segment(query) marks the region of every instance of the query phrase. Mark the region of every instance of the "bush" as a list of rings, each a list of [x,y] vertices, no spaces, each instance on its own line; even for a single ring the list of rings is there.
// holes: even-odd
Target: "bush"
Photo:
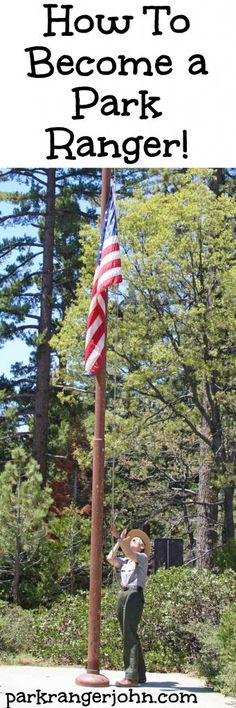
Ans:
[[[220,690],[226,695],[236,695],[236,605],[234,602],[230,607],[223,612],[219,626],[214,626],[209,624],[204,628],[198,628],[198,635],[201,640],[201,646],[198,661],[200,672],[204,674],[210,681],[211,685]]]
[[[234,603],[223,613],[218,632],[218,638],[220,658],[220,670],[218,675],[216,678],[216,685],[228,695],[236,695],[236,603]]]
[[[163,569],[149,578],[146,595],[145,616],[141,634],[149,668],[154,671],[181,670],[190,670],[195,662],[200,650],[201,642],[199,635],[199,622],[202,626],[207,622],[217,625],[224,609],[235,597],[235,575],[231,570],[221,575],[215,575],[208,570],[173,568],[167,571]]]
[[[197,666],[200,673],[208,679],[211,685],[214,685],[216,675],[220,672],[220,658],[218,636],[218,625],[214,625],[213,623],[208,622],[204,625],[195,625],[195,631],[199,641],[199,653],[197,659]]]
[[[34,656],[45,660],[49,659],[53,662],[59,664],[84,664],[86,659],[87,649],[87,610],[88,606],[87,597],[87,593],[81,591],[77,596],[63,596],[54,604],[50,610],[45,608],[31,611],[33,619],[32,626],[34,637]]]
[[[26,652],[31,649],[33,640],[32,617],[32,613],[24,610],[20,606],[9,605],[6,602],[0,601],[0,640],[1,652],[6,654],[11,653],[16,654],[24,648]]]
[[[230,603],[235,599],[236,577],[234,571],[227,571],[221,575],[216,575],[207,570],[197,569],[173,568],[169,570],[162,569],[148,579],[145,597],[145,607],[140,629],[140,635],[145,653],[148,671],[183,671],[195,669],[201,659],[201,667],[206,675],[206,668],[209,664],[211,634],[212,630],[216,631],[220,622],[219,637],[211,650],[211,674],[213,678],[222,671],[228,671],[232,651],[234,646],[232,637],[227,664],[222,662],[226,648],[220,652],[218,648],[219,641],[228,646],[228,639],[232,617],[227,620]],[[12,619],[12,637],[16,630],[18,608],[20,617],[25,617],[30,624],[29,635],[32,640],[33,654],[34,658],[61,664],[76,664],[85,665],[87,660],[87,621],[88,593],[81,590],[76,596],[62,596],[49,608],[41,608],[26,611],[18,607],[15,615],[15,608],[4,603],[0,603],[0,618],[4,618],[6,612]],[[123,669],[122,646],[116,613],[116,605],[119,588],[115,585],[103,590],[101,622],[101,666],[105,669]],[[29,644],[26,632],[21,631],[17,649],[27,653]],[[226,679],[222,685],[226,686]]]

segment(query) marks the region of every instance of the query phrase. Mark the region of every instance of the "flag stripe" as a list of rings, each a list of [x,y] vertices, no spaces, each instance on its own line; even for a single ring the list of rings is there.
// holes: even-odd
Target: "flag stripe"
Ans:
[[[86,347],[88,342],[89,343],[91,339],[95,334],[98,329],[102,324],[102,320],[100,316],[96,316],[96,317],[93,321],[89,327],[87,331],[86,338]]]
[[[86,355],[89,356],[95,347],[97,348],[99,343],[103,336],[104,332],[104,328],[101,324],[101,326],[97,328],[96,332],[93,336],[93,337],[89,342],[86,347]]]
[[[102,290],[106,289],[110,284],[111,276],[112,278],[112,284],[119,283],[120,281],[120,266],[118,267],[113,267],[112,265],[112,269],[109,269],[104,272],[99,280],[99,291]]]
[[[87,367],[89,372],[92,373],[96,373],[102,360],[104,351],[105,341],[105,334],[103,334],[99,341],[97,346],[94,347],[88,357],[87,362]]]
[[[109,195],[101,230],[101,234],[93,283],[87,326],[85,353],[86,371],[91,374],[97,374],[102,363],[105,352],[106,314],[106,300],[108,287],[122,282],[120,253],[118,240],[117,223],[113,193],[111,188]]]
[[[99,282],[97,288],[97,292],[102,292],[104,288],[103,289],[102,285],[104,279],[104,275],[109,272],[111,274],[110,278],[111,277],[115,276],[120,273],[120,259],[117,260],[113,258],[111,260],[104,264],[101,270],[99,277]]]
[[[120,264],[120,253],[121,252],[112,250],[111,252],[106,254],[102,260],[102,262],[99,271],[99,281],[103,269],[106,264],[111,262],[114,261],[114,260],[119,262],[119,266]]]

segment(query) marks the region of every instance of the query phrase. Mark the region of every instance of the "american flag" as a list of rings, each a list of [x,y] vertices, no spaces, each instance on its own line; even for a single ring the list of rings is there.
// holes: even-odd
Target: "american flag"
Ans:
[[[90,306],[87,324],[87,329],[85,349],[85,363],[86,373],[97,375],[105,354],[106,322],[106,313],[107,291],[109,286],[122,282],[120,253],[119,248],[117,222],[113,192],[111,187],[108,199],[101,229],[101,234],[92,289]]]

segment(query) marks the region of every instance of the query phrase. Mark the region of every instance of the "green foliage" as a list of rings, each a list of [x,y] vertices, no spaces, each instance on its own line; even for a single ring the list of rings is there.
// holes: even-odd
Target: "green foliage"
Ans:
[[[219,630],[222,634],[221,642],[227,646],[227,656],[231,662],[235,639],[231,638],[230,631],[231,616],[223,613],[235,597],[236,589],[236,575],[230,570],[221,575],[215,575],[209,571],[174,568],[167,570],[160,570],[148,579],[145,595],[145,607],[140,629],[140,635],[144,649],[149,671],[191,670],[196,668],[200,655],[205,646],[205,637],[210,629],[218,627],[221,616],[224,616]],[[87,620],[88,598],[87,592],[80,591],[74,596],[61,596],[51,607],[28,611],[19,610],[19,616],[30,618],[30,638],[33,634],[32,651],[33,656],[44,661],[50,660],[57,664],[74,663],[85,665],[87,656]],[[115,584],[103,591],[101,625],[101,666],[105,668],[122,669],[122,646],[116,614],[116,605],[119,586]],[[12,635],[14,631],[16,619],[13,608],[2,602],[0,608],[0,617],[12,617]],[[22,635],[22,642],[16,647],[23,653],[28,652],[28,639]],[[216,669],[221,671],[223,666],[221,657]]]
[[[23,566],[19,591],[20,604],[25,608],[33,608],[41,606],[51,606],[63,592],[74,595],[81,589],[89,589],[89,563],[90,541],[90,520],[81,516],[79,510],[72,504],[60,517],[51,514],[48,523],[48,535],[39,544],[34,564],[25,562]]]
[[[199,644],[199,653],[197,659],[197,665],[201,674],[206,677],[211,684],[214,685],[214,681],[220,670],[219,642],[218,639],[218,626],[207,620],[205,625],[195,622],[195,631]]]
[[[225,660],[223,664],[223,668],[220,668],[219,673],[214,682],[214,687],[222,692],[224,695],[234,697],[236,696],[236,662],[233,658],[231,661],[225,662]]]
[[[219,577],[206,570],[173,568],[169,570],[159,570],[157,574],[150,577],[146,594],[145,616],[147,620],[146,625],[143,629],[143,643],[146,648],[148,663],[149,661],[149,651],[152,670],[169,670],[174,667],[178,669],[190,669],[197,657],[200,646],[198,635],[195,630],[195,626],[200,622],[203,626],[209,619],[215,626],[219,621],[222,611],[235,597],[236,589],[236,581],[234,573],[229,571]],[[152,601],[155,596],[155,603]]]
[[[135,493],[135,512],[140,524],[148,518],[154,527],[167,535],[179,533],[185,538],[187,548],[192,550],[197,516],[203,509],[196,505],[201,458],[200,449],[204,437],[205,457],[212,472],[212,488],[221,490],[233,481],[232,462],[235,436],[234,397],[235,361],[234,350],[235,328],[235,268],[234,264],[235,242],[234,231],[235,201],[227,193],[217,196],[208,185],[214,186],[214,173],[210,170],[189,170],[184,174],[170,172],[168,189],[163,187],[167,174],[154,187],[155,193],[145,197],[140,189],[132,200],[120,203],[119,237],[121,246],[124,281],[120,290],[117,309],[113,293],[109,294],[107,403],[106,428],[107,499],[111,505],[111,470],[114,451],[116,460],[116,509],[120,518],[124,510],[128,525],[133,519],[133,497]],[[90,227],[85,227],[83,265],[76,299],[67,312],[58,335],[52,340],[64,363],[65,383],[80,387],[86,430],[91,440],[93,429],[93,415],[94,381],[84,375],[84,337],[98,236],[98,232]],[[116,409],[114,415],[113,404],[114,381],[116,375]],[[203,386],[207,394],[203,402]],[[203,421],[206,426],[205,435],[202,429]],[[218,517],[222,525],[221,511]]]
[[[3,205],[0,221],[1,232],[0,243],[0,280],[1,284],[0,305],[0,337],[2,344],[10,340],[23,339],[31,349],[29,363],[17,362],[18,350],[16,345],[16,362],[11,368],[9,379],[1,378],[0,387],[3,394],[1,404],[0,469],[10,457],[9,449],[17,445],[20,436],[31,450],[32,436],[25,436],[25,430],[32,429],[32,420],[34,409],[35,380],[37,369],[37,344],[39,353],[45,339],[45,333],[39,335],[39,305],[42,287],[42,273],[45,229],[46,199],[48,169],[36,169],[15,168],[0,171],[0,201]],[[87,224],[94,224],[97,219],[97,209],[100,203],[101,185],[101,171],[97,169],[59,169],[55,170],[56,186],[55,221],[53,263],[53,298],[46,297],[45,303],[52,305],[52,332],[57,327],[58,321],[64,318],[65,309],[70,306],[74,298],[81,271],[81,259],[84,248],[84,242],[80,235],[81,227]],[[60,443],[57,432],[64,415],[64,408],[57,405],[57,395],[59,390],[50,385],[49,420],[49,455],[57,454]],[[143,175],[144,171],[136,170],[119,170],[119,182],[124,193],[131,195],[135,186]],[[14,410],[14,425],[7,419],[8,411]],[[74,408],[80,413],[80,404],[76,396],[74,402]],[[58,385],[64,390],[63,384],[60,379]]]
[[[12,460],[6,464],[1,477],[0,522],[0,543],[1,561],[0,576],[4,579],[6,575],[12,579],[12,593],[15,602],[19,602],[19,587],[22,567],[26,562],[31,563],[33,562],[40,543],[46,535],[46,519],[51,501],[51,496],[48,488],[42,489],[42,478],[37,463],[27,454],[23,448],[15,448],[12,452]]]
[[[8,655],[9,653],[16,654],[21,651],[23,646],[25,652],[32,650],[33,635],[32,622],[32,615],[27,611],[17,606],[8,605],[8,604],[0,600],[0,636],[1,656]]]
[[[89,564],[90,542],[90,520],[81,517],[79,510],[73,505],[62,514],[60,518],[51,518],[50,523],[49,536],[57,538],[56,542],[45,540],[42,544],[41,548],[38,578],[37,584],[35,588],[35,602],[48,604],[55,600],[62,590],[73,595],[80,589],[88,589],[89,583]]]
[[[235,335],[235,252],[233,179],[225,173],[218,197],[214,191],[220,170],[154,170],[151,175],[130,170],[125,174],[118,173],[124,200],[119,202],[120,221],[119,226],[124,278],[116,304],[114,294],[109,295],[108,355],[106,434],[106,521],[108,526],[111,499],[113,452],[116,466],[115,499],[118,525],[142,525],[147,519],[154,535],[181,535],[185,542],[185,560],[189,559],[195,546],[196,518],[202,506],[196,504],[199,482],[199,452],[202,439],[202,419],[208,419],[206,443],[214,464],[214,489],[219,490],[219,533],[222,525],[224,486],[233,484],[235,369],[234,343]],[[94,416],[94,379],[84,375],[84,338],[99,232],[95,227],[99,198],[100,176],[98,170],[56,170],[57,186],[54,271],[53,327],[62,324],[52,342],[59,367],[51,386],[48,434],[51,480],[62,469],[82,472],[77,491],[77,503],[81,506],[85,489],[89,501],[89,487]],[[4,282],[0,316],[5,338],[22,337],[35,346],[35,339],[28,328],[29,320],[38,329],[38,302],[41,284],[40,268],[44,230],[46,171],[12,170],[8,176],[19,181],[19,192],[9,192],[9,214],[0,218],[2,225],[17,223],[17,236],[2,240],[1,257],[6,266],[2,274]],[[52,603],[62,591],[74,593],[88,585],[87,548],[87,527],[78,516],[75,530],[70,515],[54,520],[51,529],[58,539],[54,544],[41,538],[40,519],[32,518],[41,508],[41,498],[31,492],[23,516],[29,515],[29,528],[22,526],[24,541],[18,557],[21,569],[19,599],[25,607]],[[12,381],[1,378],[2,426],[1,455],[2,467],[20,433],[19,424],[32,428],[32,421],[36,360],[33,355],[29,368],[17,363],[12,370]],[[7,493],[5,488],[1,507],[0,547],[3,551],[2,596],[7,597],[17,555],[13,551],[13,516],[3,509],[12,502],[17,485]],[[235,547],[233,541],[217,554],[215,568],[235,567]],[[175,639],[166,645],[158,638],[159,665],[177,661]],[[189,649],[200,641],[189,627]],[[21,232],[33,222],[37,237]],[[31,449],[31,435],[24,437],[25,448]],[[152,647],[148,655],[154,663],[157,649]],[[115,414],[113,402],[115,376],[117,397]],[[133,185],[138,176],[140,187],[133,196]],[[177,643],[186,657],[180,631]],[[81,539],[81,546],[76,548],[76,533]],[[207,401],[201,395],[206,383]],[[10,467],[7,477],[15,477]]]
[[[232,538],[216,552],[214,560],[214,564],[222,573],[226,568],[230,568],[236,572],[236,539]]]
[[[23,448],[15,448],[12,452],[12,461],[7,463],[1,476],[0,521],[0,549],[2,554],[10,554],[14,551],[17,534],[20,539],[20,547],[23,552],[33,554],[34,550],[38,545],[42,537],[45,533],[45,520],[51,501],[51,496],[48,489],[42,490],[42,478],[37,463],[30,457],[27,454]]]
[[[236,657],[236,603],[233,603],[230,608],[225,611],[221,619],[219,630],[218,634],[220,642],[225,658],[229,659],[233,656]]]
[[[218,637],[220,652],[220,671],[217,680],[217,685],[228,695],[236,695],[236,603],[233,603],[223,614],[220,624],[218,633]]]
[[[80,591],[76,597],[61,597],[59,601],[53,605],[50,611],[44,610],[34,611],[32,624],[34,635],[34,656],[41,657],[45,660],[50,659],[56,663],[62,664],[75,663],[84,664],[86,659],[87,641],[87,593]]]
[[[226,695],[236,696],[236,603],[232,603],[223,613],[219,625],[215,627],[212,623],[208,623],[204,629],[198,628],[198,636],[201,641],[201,647],[198,660],[198,665],[201,671],[215,688],[222,691]]]

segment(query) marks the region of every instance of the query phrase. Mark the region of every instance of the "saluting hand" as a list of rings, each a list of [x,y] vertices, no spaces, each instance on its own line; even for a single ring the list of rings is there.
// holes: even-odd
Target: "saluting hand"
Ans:
[[[120,539],[123,540],[126,538],[127,532],[127,528],[124,528],[120,534]]]
[[[114,524],[112,524],[111,527],[111,535],[116,538],[119,539],[124,540],[126,536],[127,532],[127,528],[123,529],[121,533],[118,532]]]

